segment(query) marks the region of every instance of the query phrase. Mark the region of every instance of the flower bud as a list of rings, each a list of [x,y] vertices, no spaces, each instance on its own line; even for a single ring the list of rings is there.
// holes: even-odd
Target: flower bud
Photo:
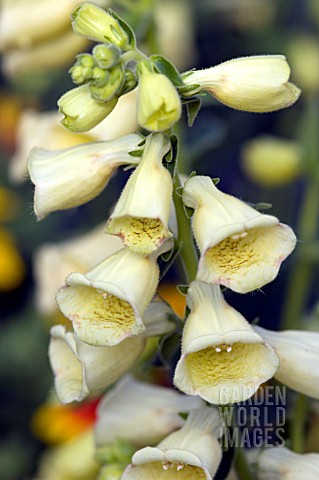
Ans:
[[[66,284],[58,292],[56,299],[63,314],[72,321],[75,332],[82,341],[95,346],[112,346],[118,344],[126,338],[143,332],[145,328],[141,318],[155,293],[159,278],[159,272],[155,255],[146,258],[125,248],[108,257],[85,274],[76,272],[69,275],[66,279]]]
[[[288,81],[290,74],[290,68],[284,55],[262,55],[256,56],[244,57],[230,60],[214,67],[203,70],[188,72],[184,75],[183,80],[186,85],[194,85],[194,89],[186,95],[192,95],[202,91],[207,91],[222,103],[232,108],[249,112],[270,112],[288,107],[295,103],[300,94],[300,89]]]
[[[74,31],[80,35],[85,36],[95,41],[102,43],[110,43],[120,48],[125,48],[128,43],[128,38],[125,32],[121,27],[118,21],[107,12],[106,11],[91,3],[87,2],[82,4],[77,8],[74,11],[72,15],[72,24]]]
[[[290,140],[269,136],[261,136],[248,141],[244,146],[242,152],[242,166],[247,175],[256,183],[266,187],[274,187],[284,185],[296,179],[301,174],[301,166],[302,152],[297,142]]]
[[[73,65],[69,71],[70,74],[73,82],[80,85],[81,84],[85,82],[86,82],[92,78],[94,73],[92,69],[85,67],[83,67],[76,63],[76,64]]]
[[[203,401],[198,397],[190,397],[179,393],[172,389],[156,385],[149,384],[138,381],[129,375],[127,375],[117,383],[111,391],[107,392],[100,402],[97,411],[97,420],[95,424],[95,439],[98,446],[112,443],[117,438],[125,439],[137,448],[149,444],[155,444],[170,433],[183,425],[184,421],[178,412],[189,412],[204,405]]]
[[[186,321],[183,333],[182,346],[182,354],[175,371],[174,384],[182,391],[190,395],[199,395],[206,401],[216,404],[228,404],[246,400],[256,392],[259,386],[273,376],[278,367],[278,359],[275,353],[252,328],[242,315],[227,304],[223,297],[219,286],[212,286],[199,281],[193,281],[190,285],[187,296],[188,304],[191,312]]]
[[[263,480],[316,480],[319,478],[319,453],[314,453],[298,454],[285,447],[275,447],[264,449],[258,459],[257,469],[258,473],[258,479]]]
[[[260,288],[271,281],[277,276],[281,263],[294,249],[296,242],[296,238],[291,228],[286,225],[280,223],[276,217],[262,214],[235,197],[226,194],[218,190],[211,179],[206,176],[194,176],[186,181],[183,191],[183,202],[188,206],[195,209],[192,219],[192,226],[195,238],[201,253],[197,275],[197,279],[208,283],[224,285],[237,292],[244,293]]]
[[[95,347],[81,341],[75,333],[66,331],[65,326],[57,325],[51,328],[51,338],[49,346],[49,355],[51,366],[55,376],[55,387],[58,398],[63,404],[75,401],[81,401],[87,396],[101,391],[116,381],[131,368],[142,353],[146,345],[146,340],[149,336],[166,334],[173,329],[174,324],[168,321],[169,308],[164,304],[159,302],[151,304],[143,319],[146,329],[140,334],[125,339],[117,345],[106,347]]]
[[[59,111],[65,116],[61,122],[66,128],[74,132],[85,132],[90,130],[101,122],[106,117],[109,115],[117,104],[118,98],[115,97],[104,103],[95,101],[92,97],[90,91],[90,86],[86,84],[66,92],[58,101]]]
[[[254,329],[275,351],[279,359],[279,368],[275,374],[275,378],[282,383],[292,389],[305,395],[319,400],[319,361],[318,357],[319,341],[319,332],[314,332],[294,330],[287,330],[277,332],[255,326]]]
[[[136,134],[131,134],[112,141],[100,142],[93,142],[67,149],[51,151],[35,147],[30,153],[29,162],[29,171],[31,179],[35,186],[34,205],[35,212],[39,221],[51,212],[76,207],[93,199],[102,192],[115,170],[119,165],[136,163],[140,158],[130,156],[129,151],[136,149],[141,140],[140,136]]]
[[[117,94],[123,84],[124,80],[124,71],[122,65],[117,65],[106,71],[97,66],[93,71],[93,79],[89,86],[89,88],[92,98],[98,102],[102,102],[109,101]]]
[[[181,101],[176,89],[169,79],[165,75],[153,72],[144,64],[140,63],[138,67],[139,86],[138,87],[138,123],[147,130],[152,131],[161,131],[169,128],[178,121],[181,115]]]
[[[219,430],[220,420],[218,410],[213,407],[204,407],[191,411],[185,423],[182,428],[172,433],[166,438],[156,447],[145,447],[135,453],[132,458],[132,462],[125,470],[122,476],[122,480],[148,480],[151,478],[156,478],[160,480],[180,478],[199,480],[203,479],[212,480],[217,472],[222,456],[222,452],[215,432]]]
[[[99,44],[101,45],[96,45],[93,49],[92,53],[95,60],[99,67],[104,69],[108,69],[112,67],[119,61],[120,57],[120,51],[115,45],[109,44],[108,45],[104,44]]]
[[[124,189],[106,226],[106,232],[111,234],[118,235],[131,250],[141,254],[147,255],[153,252],[172,236],[168,228],[168,223],[172,194],[172,178],[168,171],[162,164],[163,157],[170,150],[170,144],[167,137],[161,133],[148,135],[145,143],[143,155],[138,168],[133,172]],[[141,194],[143,199],[141,203]]]

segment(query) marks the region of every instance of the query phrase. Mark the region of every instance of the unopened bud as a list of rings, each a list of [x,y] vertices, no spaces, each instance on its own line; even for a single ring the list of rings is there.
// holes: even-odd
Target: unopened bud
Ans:
[[[118,21],[108,13],[106,11],[91,3],[84,3],[74,10],[72,17],[73,20],[72,25],[75,32],[81,35],[101,43],[109,42],[120,48],[127,46],[128,42],[128,38],[126,33],[121,27]]]
[[[124,73],[122,65],[116,65],[116,66],[106,72],[105,71],[106,76],[105,81],[102,80],[98,83],[95,82],[91,83],[89,87],[92,98],[98,102],[105,102],[112,99],[116,94],[122,86],[124,81]]]
[[[90,130],[100,123],[103,119],[109,115],[114,108],[118,100],[117,98],[113,98],[108,102],[104,103],[96,102],[90,94],[89,85],[83,85],[65,93],[58,101],[59,110],[64,115],[64,119],[61,122],[66,128],[74,132],[85,132]]]
[[[108,69],[115,65],[119,61],[120,57],[120,50],[116,46],[111,44],[105,45],[100,44],[95,46],[93,50],[93,55],[99,67],[104,69]]]

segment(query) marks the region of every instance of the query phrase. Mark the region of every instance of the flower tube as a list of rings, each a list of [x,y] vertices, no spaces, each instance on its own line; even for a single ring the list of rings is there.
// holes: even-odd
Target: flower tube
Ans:
[[[175,480],[176,478],[185,479],[200,480],[204,478],[207,480],[212,480],[216,473],[222,457],[222,452],[218,440],[217,434],[220,424],[220,420],[218,412],[215,408],[206,406],[196,410],[191,411],[185,423],[182,428],[172,433],[167,437],[156,447],[146,447],[138,451],[133,455],[131,464],[127,467],[122,476],[122,480],[148,480],[155,477],[159,480]]]
[[[162,164],[163,157],[170,150],[170,143],[165,135],[158,133],[147,136],[142,158],[137,169],[133,172],[124,189],[106,226],[106,233],[120,236],[126,246],[138,253],[147,255],[153,252],[172,236],[168,228],[168,224],[172,194],[172,178],[168,171]]]
[[[255,326],[254,329],[266,342],[270,344],[275,351],[279,359],[279,368],[275,374],[275,378],[282,383],[292,389],[305,395],[319,400],[319,360],[318,356],[319,342],[319,333],[306,331],[292,330],[288,330],[277,332]]]
[[[178,412],[189,412],[194,409],[200,408],[204,403],[200,398],[183,395],[170,388],[145,383],[134,379],[131,375],[127,375],[117,383],[115,387],[104,396],[100,402],[97,411],[97,420],[95,424],[95,438],[97,446],[101,446],[111,443],[117,438],[130,442],[134,446],[140,447],[150,444],[154,445],[170,433],[183,425],[184,421]]]
[[[296,102],[300,94],[300,89],[288,81],[290,74],[290,68],[284,55],[260,55],[233,59],[216,66],[207,69],[188,72],[183,76],[183,80],[186,85],[194,85],[194,89],[187,93],[187,95],[192,95],[202,91],[207,91],[219,101],[224,104],[232,108],[249,112],[269,112],[289,107]]]
[[[90,201],[102,192],[114,172],[120,165],[138,163],[139,158],[130,156],[129,152],[136,149],[141,140],[140,136],[136,134],[130,134],[111,141],[101,142],[94,142],[56,151],[51,151],[40,148],[34,148],[31,152],[29,159],[29,171],[31,179],[35,186],[34,207],[37,218],[41,220],[50,213],[54,211],[76,207]]]
[[[275,447],[265,449],[261,454],[258,460],[258,465],[257,469],[258,473],[258,479],[263,480],[317,480],[319,477],[319,454],[315,453],[298,454],[285,447]]]
[[[262,214],[238,199],[222,192],[217,189],[210,177],[206,176],[194,176],[186,181],[183,191],[183,202],[189,207],[196,209],[192,218],[192,226],[195,238],[201,253],[197,275],[197,279],[208,283],[224,285],[237,292],[244,293],[260,288],[271,281],[277,276],[281,263],[294,249],[296,242],[296,238],[291,228],[283,224],[274,216]]]
[[[262,337],[256,333],[242,315],[227,304],[223,297],[219,286],[214,286],[195,280],[190,285],[187,298],[191,311],[184,328],[182,343],[182,354],[175,371],[174,380],[175,385],[182,391],[190,395],[199,395],[206,401],[216,404],[225,404],[243,401],[251,397],[256,391],[260,384],[272,377],[277,370],[279,361],[273,349],[263,341]]]
[[[51,338],[49,346],[49,355],[51,366],[55,376],[55,385],[57,396],[63,404],[75,401],[81,401],[90,394],[99,392],[112,384],[131,368],[144,350],[147,337],[161,335],[173,329],[174,324],[168,320],[170,309],[164,303],[154,302],[149,307],[142,318],[146,328],[141,334],[127,338],[115,346],[103,347],[95,347],[81,341],[74,332],[67,332],[64,325],[56,325],[51,328]]]
[[[156,260],[157,256],[144,257],[125,248],[108,257],[85,274],[76,272],[69,275],[66,279],[66,284],[59,289],[56,299],[60,309],[64,315],[72,321],[75,332],[83,342],[96,346],[112,346],[118,344],[126,338],[141,333],[145,328],[141,318],[156,291],[159,278],[159,270]]]

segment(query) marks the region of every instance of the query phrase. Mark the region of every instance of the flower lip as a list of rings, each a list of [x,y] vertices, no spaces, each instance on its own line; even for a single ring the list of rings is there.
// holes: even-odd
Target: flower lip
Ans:
[[[222,335],[212,334],[205,335],[198,337],[194,339],[189,343],[187,347],[187,351],[186,355],[196,352],[208,346],[216,347],[220,346],[224,346],[232,345],[236,343],[259,344],[263,344],[264,342],[262,338],[257,333],[244,330],[237,330],[233,331],[230,331]]]

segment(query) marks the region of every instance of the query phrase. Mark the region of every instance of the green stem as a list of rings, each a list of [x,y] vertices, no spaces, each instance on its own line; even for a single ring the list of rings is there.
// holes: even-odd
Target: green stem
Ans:
[[[307,258],[307,255],[303,256],[303,244],[307,247],[315,241],[317,232],[319,217],[319,184],[317,180],[310,179],[304,195],[303,203],[300,214],[298,233],[299,239],[302,242],[299,246],[299,251],[293,271],[289,278],[282,315],[282,328],[287,329],[296,329],[299,327],[304,311],[312,281],[313,273],[313,269],[311,264]]]
[[[305,152],[304,162],[307,174],[304,195],[300,212],[297,232],[299,239],[302,243],[299,245],[293,270],[289,277],[282,314],[282,329],[300,329],[310,293],[314,274],[313,264],[307,255],[307,248],[315,243],[319,224],[319,173],[317,159],[319,148],[317,131],[318,123],[318,103],[309,97],[299,129],[299,140]],[[308,411],[308,401],[304,395],[297,394],[294,414],[291,423],[291,433],[292,449],[297,452],[303,452],[305,443],[305,427]]]
[[[308,398],[302,394],[298,394],[296,398],[294,410],[294,418],[292,424],[291,434],[291,438],[292,450],[298,453],[304,453],[305,449],[305,420],[307,415],[308,409]]]
[[[195,279],[197,271],[198,261],[197,255],[194,244],[191,227],[191,221],[186,215],[181,196],[179,192],[181,189],[181,183],[176,169],[174,176],[174,181],[173,198],[176,214],[178,230],[178,237],[177,241],[180,252],[180,256],[182,260],[186,277],[188,283]]]
[[[249,467],[246,457],[245,452],[243,448],[238,447],[236,450],[235,457],[235,465],[236,471],[240,480],[253,480],[252,474]]]
[[[139,61],[147,59],[147,57],[141,52],[136,48],[136,49],[129,51],[121,55],[121,61],[124,65],[130,62],[131,61],[139,62]]]

